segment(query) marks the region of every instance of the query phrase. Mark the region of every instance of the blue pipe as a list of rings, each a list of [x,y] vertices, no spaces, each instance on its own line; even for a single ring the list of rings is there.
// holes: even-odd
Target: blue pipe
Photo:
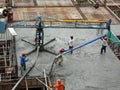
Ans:
[[[65,55],[71,52],[72,51],[73,51],[82,47],[95,41],[100,39],[105,36],[105,35],[106,34],[102,35],[93,39],[86,42],[73,48],[64,52],[64,53],[61,54],[64,55]]]

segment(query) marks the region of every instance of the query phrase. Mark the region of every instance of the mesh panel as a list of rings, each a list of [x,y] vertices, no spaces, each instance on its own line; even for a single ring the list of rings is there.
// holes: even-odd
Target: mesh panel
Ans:
[[[109,31],[108,34],[107,34],[109,39],[113,42],[119,45],[120,45],[120,41],[112,31]]]

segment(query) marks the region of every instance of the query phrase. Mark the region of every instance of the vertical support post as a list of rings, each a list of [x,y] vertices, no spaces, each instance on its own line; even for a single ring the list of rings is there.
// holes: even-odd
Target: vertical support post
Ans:
[[[25,78],[26,90],[28,90],[28,85],[26,77]]]
[[[18,73],[18,68],[17,63],[16,50],[16,45],[15,40],[15,36],[13,36],[13,55],[14,55],[12,59],[13,59],[13,62],[15,62],[15,73]]]
[[[13,8],[15,6],[14,3],[15,5],[14,0],[11,0],[12,6]]]
[[[0,83],[1,81],[1,73],[0,75]]]
[[[6,59],[6,53],[4,45],[3,47],[3,52],[4,58],[5,68],[7,66]]]
[[[44,70],[44,76],[46,85],[48,86],[46,75],[45,68]],[[48,90],[48,88],[46,89]]]

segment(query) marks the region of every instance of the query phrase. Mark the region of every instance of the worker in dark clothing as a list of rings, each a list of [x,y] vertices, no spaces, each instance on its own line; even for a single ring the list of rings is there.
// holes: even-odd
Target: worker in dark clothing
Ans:
[[[99,8],[99,0],[96,0],[95,3],[95,7],[94,5],[95,9],[97,9]]]
[[[26,63],[28,60],[26,57],[26,53],[24,52],[23,51],[21,57],[20,55],[20,59],[21,71],[21,76],[23,73],[23,69],[25,72],[26,68]]]
[[[103,50],[105,54],[106,53],[107,41],[107,36],[105,35],[102,40],[102,41],[101,54],[103,53]]]
[[[71,49],[71,55],[73,52],[72,47],[73,49],[74,40],[73,36],[70,36],[70,39],[68,43],[69,47],[70,51]]]
[[[6,5],[3,9],[2,13],[3,17],[4,17],[8,16],[8,12],[9,12],[7,8],[6,9]]]

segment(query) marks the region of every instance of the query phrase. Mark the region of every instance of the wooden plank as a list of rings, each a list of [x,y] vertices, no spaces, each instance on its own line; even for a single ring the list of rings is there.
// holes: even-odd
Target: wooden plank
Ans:
[[[16,36],[17,34],[15,30],[13,29],[15,28],[8,28],[8,29],[12,36]]]
[[[72,0],[14,0],[15,4],[15,6],[37,6],[35,5],[40,6],[46,6],[44,7],[53,6],[73,6],[72,2],[70,1]]]

